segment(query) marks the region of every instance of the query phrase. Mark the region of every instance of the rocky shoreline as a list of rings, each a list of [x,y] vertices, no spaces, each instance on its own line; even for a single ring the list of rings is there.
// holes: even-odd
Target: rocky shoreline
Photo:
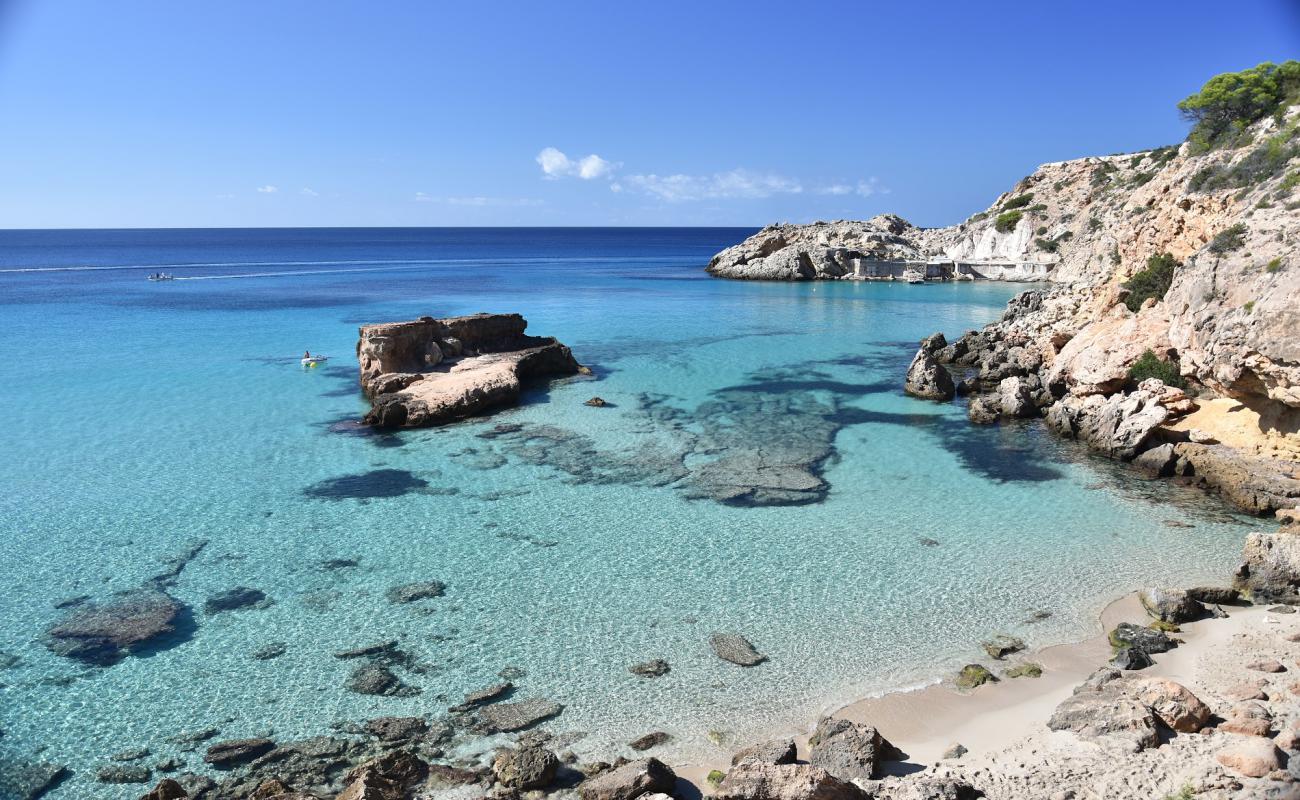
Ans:
[[[738,750],[728,763],[673,766],[653,757],[596,762],[574,755],[574,734],[554,732],[549,722],[563,715],[564,706],[541,697],[515,698],[511,673],[438,714],[340,723],[330,735],[280,742],[270,735],[228,739],[216,727],[178,733],[171,741],[204,763],[203,773],[174,757],[158,759],[147,746],[122,749],[98,769],[97,779],[108,784],[157,782],[142,800],[328,800],[405,800],[436,797],[619,800],[662,795],[688,799],[697,792],[729,800],[897,799],[1149,797],[1190,788],[1198,797],[1300,798],[1300,685],[1292,675],[1300,666],[1300,525],[1250,535],[1229,586],[1145,589],[1106,611],[1106,638],[1034,652],[1018,637],[992,633],[980,658],[939,686],[862,701],[817,721],[809,735],[760,743]],[[115,636],[159,615],[151,604],[69,609],[67,619],[50,629],[56,639],[80,619],[95,619],[95,636]],[[4,776],[6,792],[37,799],[69,774],[62,765],[34,762]],[[373,671],[411,668],[396,643],[381,643],[337,654]],[[763,662],[764,656],[739,634],[718,632],[709,641],[717,656],[743,669]],[[399,604],[439,595],[443,588],[427,582],[394,587],[389,600]],[[652,681],[671,670],[666,662],[652,661],[628,667],[639,678]],[[630,744],[634,750],[651,751],[672,737],[652,731]]]

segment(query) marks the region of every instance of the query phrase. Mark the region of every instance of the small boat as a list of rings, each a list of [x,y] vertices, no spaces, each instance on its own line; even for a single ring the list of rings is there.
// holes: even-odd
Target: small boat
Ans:
[[[163,273],[156,273],[148,275],[148,280],[153,282],[164,281],[170,281],[175,279],[173,275],[167,273]]]
[[[304,367],[314,367],[329,360],[328,357],[322,356],[313,356],[311,357],[306,357],[301,359],[301,365]]]
[[[925,279],[923,273],[913,270],[908,270],[903,273],[903,279],[910,284],[925,284]]]

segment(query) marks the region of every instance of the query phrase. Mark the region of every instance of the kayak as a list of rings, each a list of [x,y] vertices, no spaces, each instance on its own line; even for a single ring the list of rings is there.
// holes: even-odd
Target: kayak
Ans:
[[[301,359],[301,365],[304,367],[314,367],[327,361],[328,357],[318,357],[305,358]]]

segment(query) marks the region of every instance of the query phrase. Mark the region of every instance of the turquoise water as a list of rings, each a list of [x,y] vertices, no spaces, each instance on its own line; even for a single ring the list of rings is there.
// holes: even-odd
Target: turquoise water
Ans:
[[[228,739],[270,731],[282,739],[327,733],[331,724],[385,715],[436,714],[510,665],[525,670],[515,697],[546,696],[567,705],[551,729],[588,733],[573,749],[604,758],[631,752],[621,743],[654,729],[674,735],[660,756],[689,760],[718,752],[711,730],[733,747],[771,730],[802,726],[820,710],[871,692],[929,681],[977,657],[980,638],[1005,629],[1040,647],[1090,633],[1103,603],[1140,584],[1223,580],[1251,523],[1196,494],[1138,480],[1029,426],[967,426],[962,408],[908,399],[897,388],[919,338],[938,329],[953,335],[995,319],[1017,285],[759,284],[710,280],[700,270],[712,253],[745,237],[747,230],[473,230],[0,232],[0,303],[7,333],[0,347],[0,433],[1,649],[20,660],[0,673],[0,759],[67,762],[75,776],[50,796],[135,798],[140,788],[96,785],[93,774],[114,751],[148,745],[157,758],[179,754],[167,736],[214,726]],[[478,312],[521,311],[535,333],[560,337],[595,374],[532,390],[522,408],[447,428],[372,436],[350,424],[363,412],[353,357],[358,323]],[[62,598],[130,590],[164,569],[160,561],[197,540],[208,541],[170,592],[194,609],[194,630],[164,647],[104,669],[49,653],[40,640]],[[787,505],[721,501],[699,481],[700,466],[761,452],[806,463],[821,480]],[[368,697],[343,690],[353,663],[332,657],[336,651],[395,637],[420,663],[399,677],[423,691],[416,697]],[[718,630],[743,633],[771,660],[750,670],[719,661],[706,642]],[[203,600],[233,586],[257,587],[274,601],[268,608],[204,615]],[[445,597],[397,606],[384,598],[388,587],[417,580],[444,580]],[[664,657],[673,671],[652,681],[628,674],[628,664]],[[326,368],[303,371],[297,357],[305,348],[333,357]],[[285,643],[285,655],[262,662],[250,654],[273,641]],[[161,268],[182,279],[164,284],[144,280]],[[324,569],[327,559],[356,559],[356,567]],[[614,404],[599,410],[582,404],[595,394]]]

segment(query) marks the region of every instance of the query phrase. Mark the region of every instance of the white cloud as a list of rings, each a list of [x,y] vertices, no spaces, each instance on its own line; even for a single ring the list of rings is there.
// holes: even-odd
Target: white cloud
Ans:
[[[820,187],[815,190],[816,193],[825,195],[840,196],[851,194],[856,194],[862,197],[866,197],[879,193],[888,193],[888,190],[880,186],[877,178],[873,177],[867,180],[858,180],[856,184],[836,183]]]
[[[319,196],[319,192],[316,191],[310,188],[305,187],[300,190],[300,194],[306,196],[315,197]]]
[[[480,196],[449,196],[445,197],[433,196],[423,192],[416,192],[413,199],[417,202],[439,203],[448,205],[476,207],[501,206],[514,207],[539,206],[545,204],[541,199]]]
[[[540,165],[545,176],[552,179],[571,176],[587,180],[609,177],[617,166],[595,154],[591,154],[581,158],[571,159],[563,152],[553,147],[546,147],[536,157],[536,162]]]
[[[265,193],[269,194],[278,192],[278,187],[271,185],[266,185],[255,188],[258,193]]]
[[[749,199],[764,198],[779,194],[798,194],[803,192],[803,185],[796,179],[770,173],[760,173],[743,169],[704,175],[675,174],[662,176],[654,174],[625,176],[619,183],[610,185],[614,191],[630,190],[643,192],[669,202],[677,202],[716,198],[736,198]]]

